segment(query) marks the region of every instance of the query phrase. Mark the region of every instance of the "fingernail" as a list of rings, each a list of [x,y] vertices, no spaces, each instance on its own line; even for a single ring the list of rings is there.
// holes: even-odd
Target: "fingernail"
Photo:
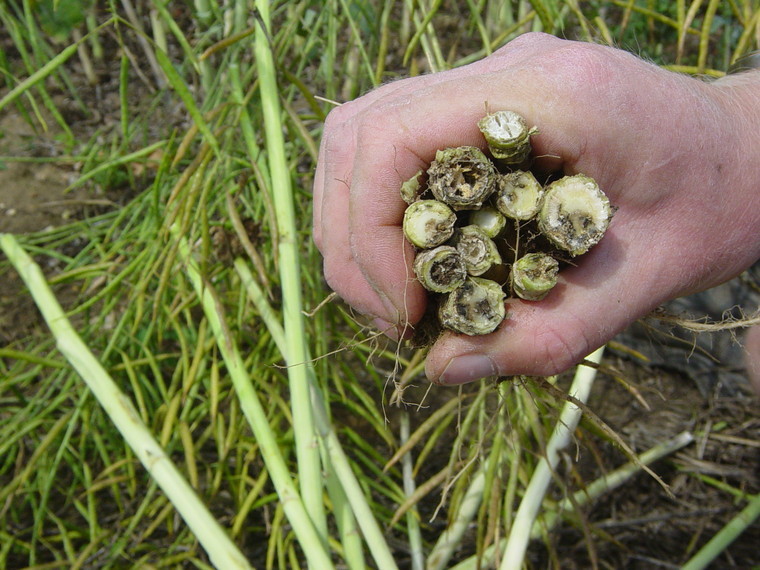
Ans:
[[[438,379],[438,383],[442,384],[451,385],[462,384],[497,374],[498,369],[493,361],[487,356],[480,354],[470,354],[452,358]]]

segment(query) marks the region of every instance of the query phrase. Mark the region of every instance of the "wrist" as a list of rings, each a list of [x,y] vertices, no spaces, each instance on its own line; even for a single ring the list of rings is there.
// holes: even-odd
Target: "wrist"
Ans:
[[[731,127],[734,158],[733,162],[735,189],[743,198],[748,212],[753,212],[750,223],[755,235],[760,234],[760,68],[746,69],[746,61],[741,72],[728,74],[710,85],[717,88],[718,100]],[[760,257],[760,243],[754,258]],[[754,60],[760,65],[760,52]]]

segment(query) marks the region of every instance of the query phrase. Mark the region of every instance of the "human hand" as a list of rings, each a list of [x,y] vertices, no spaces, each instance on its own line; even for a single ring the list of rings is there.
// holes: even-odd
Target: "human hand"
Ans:
[[[406,204],[399,198],[399,185],[420,169],[426,169],[438,149],[463,145],[485,146],[475,123],[487,110],[514,109],[540,130],[532,139],[535,171],[581,173],[594,177],[618,210],[601,242],[560,275],[560,282],[542,302],[509,301],[507,318],[495,333],[476,338],[446,332],[429,351],[425,369],[430,380],[447,384],[464,382],[491,375],[548,375],[565,370],[631,323],[668,299],[709,288],[736,275],[760,257],[760,84],[760,72],[709,83],[660,69],[622,51],[601,46],[566,41],[542,34],[526,34],[480,62],[459,69],[391,83],[332,111],[326,122],[314,184],[314,239],[323,255],[326,281],[349,305],[376,318],[378,328],[394,327],[398,335],[423,316],[427,294],[412,277],[413,248],[402,238],[401,223]]]

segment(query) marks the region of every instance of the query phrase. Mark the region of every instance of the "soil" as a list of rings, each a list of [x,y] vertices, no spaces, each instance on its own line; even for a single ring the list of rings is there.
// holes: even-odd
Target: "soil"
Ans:
[[[674,497],[669,497],[651,477],[641,473],[620,489],[592,505],[587,514],[595,539],[596,555],[602,568],[677,568],[696,552],[695,548],[721,529],[738,511],[734,498],[708,483],[708,478],[718,479],[747,494],[756,494],[760,489],[760,404],[745,382],[704,398],[692,377],[666,368],[651,367],[612,355],[604,360],[643,395],[649,409],[640,404],[627,389],[609,377],[594,394],[589,406],[619,433],[634,450],[641,452],[684,431],[694,434],[697,441],[672,457],[654,465],[654,469],[671,488]],[[749,568],[758,563],[757,545],[760,538],[760,525],[755,524],[733,544],[716,568]],[[591,566],[590,554],[581,531],[565,528],[556,538],[558,549],[565,557],[572,549],[574,562],[583,561],[576,568]],[[608,449],[617,459],[611,458],[605,469],[624,460],[619,450]],[[574,567],[563,563],[562,568]]]
[[[83,201],[89,197],[80,190],[67,194],[65,190],[73,179],[71,166],[52,163],[32,163],[0,159],[0,233],[20,234],[41,231],[64,223],[81,210]],[[28,296],[23,294],[21,280],[14,271],[5,272],[0,279],[0,343],[10,343],[13,338],[22,338],[29,332],[31,324],[37,320],[36,308]],[[0,116],[0,156],[8,157],[37,158],[53,155],[57,146],[54,140],[39,136],[20,115],[8,113]]]
[[[711,537],[724,527],[745,505],[732,494],[713,485],[717,480],[748,496],[760,492],[760,402],[745,383],[715,389],[715,393],[705,397],[692,377],[669,367],[651,366],[611,348],[606,354],[588,406],[638,453],[687,431],[694,436],[695,442],[651,466],[670,488],[672,497],[651,477],[641,471],[621,487],[583,508],[583,520],[566,521],[549,534],[549,547],[542,541],[532,542],[528,558],[532,568],[591,568],[626,569],[679,568]],[[584,430],[576,431],[575,447],[566,450],[566,460],[560,464],[558,478],[572,491],[628,461],[621,450],[593,435],[594,427],[584,420]],[[711,568],[756,568],[760,559],[757,553],[760,525],[756,524],[744,532]],[[427,408],[420,411],[422,421],[448,399],[451,389],[439,388],[429,392],[423,384],[405,392],[404,399],[409,402],[425,401]],[[432,493],[419,507],[421,520],[430,520],[438,505],[439,493]],[[433,542],[438,538],[447,517],[441,515],[425,528]],[[427,476],[431,476],[444,466],[431,458]],[[562,500],[566,492],[553,484],[553,499]],[[565,389],[569,384],[570,376],[565,374],[559,383]],[[440,449],[440,461],[446,461],[448,449]],[[465,559],[472,551],[461,553]]]

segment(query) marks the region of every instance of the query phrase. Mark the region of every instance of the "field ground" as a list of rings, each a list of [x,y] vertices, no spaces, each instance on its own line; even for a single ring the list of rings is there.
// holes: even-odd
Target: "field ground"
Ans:
[[[224,194],[229,193],[268,275],[271,305],[279,312],[282,295],[272,229],[276,217],[266,196],[270,173],[259,171],[267,152],[253,158],[239,135],[229,136],[244,117],[224,104],[244,98],[258,114],[255,64],[246,49],[240,52],[245,89],[203,106],[200,100],[230,79],[220,71],[229,60],[220,55],[214,68],[182,66],[184,49],[169,35],[170,52],[222,147],[223,160],[210,155],[176,86],[159,85],[146,50],[124,25],[100,33],[105,52],[94,61],[95,84],[82,57],[72,57],[25,99],[0,111],[0,233],[16,233],[41,266],[76,327],[126,393],[137,402],[143,418],[255,567],[299,567],[304,554],[287,521],[254,437],[244,419],[207,320],[184,275],[163,220],[175,218],[201,250],[206,281],[216,287],[233,332],[292,472],[298,473],[286,362],[232,270],[232,258],[246,254],[244,240],[228,220]],[[17,272],[0,256],[0,490],[0,565],[10,568],[109,567],[205,567],[209,559],[61,356]],[[654,465],[674,494],[671,498],[645,473],[568,515],[532,542],[525,563],[531,568],[678,568],[760,492],[760,400],[752,394],[735,362],[713,362],[690,369],[690,343],[653,365],[639,353],[649,341],[633,346],[625,335],[607,351],[589,406],[638,453],[688,430],[696,441]],[[388,403],[396,346],[366,341],[368,334],[337,301],[305,320],[320,386],[328,392],[332,421],[399,566],[411,569],[409,518],[390,523],[403,497],[401,468],[382,469],[404,439],[404,424],[413,434],[438,410],[458,400],[439,430],[422,432],[414,475],[420,486],[457,464],[413,504],[421,539],[428,549],[458,512],[477,459],[489,457],[499,438],[505,449],[477,514],[458,544],[451,561],[464,560],[503,537],[506,515],[519,501],[501,507],[502,491],[520,494],[562,404],[526,379],[456,389],[425,386],[415,351],[401,350],[400,373],[410,381],[401,408]],[[279,4],[274,20],[289,33],[274,37],[281,62],[283,121],[302,243],[304,310],[314,307],[329,294],[319,276],[319,258],[308,240],[313,151],[326,107],[312,96],[347,99],[370,87],[367,68],[387,48],[384,80],[431,69],[421,46],[404,62],[404,47],[413,41],[403,29],[403,3],[327,2],[335,15],[320,17],[318,2]],[[689,28],[697,31],[712,10],[720,16],[708,60],[703,60],[699,33],[685,34],[683,53],[675,53],[673,32],[643,8],[628,13],[629,26],[620,28],[626,2],[587,2],[584,25],[592,23],[627,48],[637,44],[646,57],[693,72],[718,75],[730,62],[729,41],[739,41],[749,21],[758,30],[756,2],[710,2],[696,10]],[[625,457],[587,418],[562,458],[546,504],[554,508],[565,495],[627,461]],[[174,22],[198,52],[219,45],[227,13],[201,26],[189,6],[158,15],[152,2],[135,2],[138,20],[147,31]],[[463,57],[480,49],[475,16],[462,30],[460,7],[447,2],[431,19],[439,34],[418,36],[425,50]],[[74,35],[42,48],[32,30],[21,36],[0,31],[3,60],[18,78],[30,73],[21,60],[58,53]],[[753,525],[719,555],[715,568],[759,568],[760,524]],[[387,45],[383,48],[368,7],[377,15],[389,5]],[[515,32],[537,26],[536,2],[516,2],[529,18]],[[581,35],[582,25],[565,11],[565,35]],[[309,24],[336,42],[320,44],[308,31]],[[309,50],[329,52],[334,61],[297,55]],[[253,118],[256,142],[265,149],[260,118]],[[75,181],[96,171],[99,163],[113,165],[79,185]],[[363,53],[354,34],[370,36]],[[22,16],[2,11],[6,25]],[[480,2],[483,14],[500,3]],[[456,440],[460,458],[448,455]],[[134,127],[126,138],[121,131],[126,123]],[[567,388],[570,372],[557,383]]]

